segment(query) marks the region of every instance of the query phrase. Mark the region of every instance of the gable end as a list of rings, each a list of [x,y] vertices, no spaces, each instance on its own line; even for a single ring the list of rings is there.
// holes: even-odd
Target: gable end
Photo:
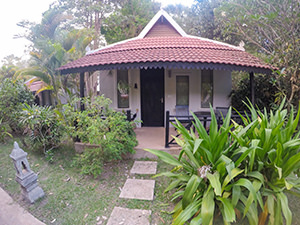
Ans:
[[[181,36],[178,32],[170,23],[164,16],[161,16],[145,36],[144,38],[151,37],[155,37],[172,36]]]

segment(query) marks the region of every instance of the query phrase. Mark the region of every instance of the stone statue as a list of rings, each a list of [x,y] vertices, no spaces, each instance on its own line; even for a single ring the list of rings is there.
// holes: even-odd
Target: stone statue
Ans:
[[[38,199],[44,196],[44,192],[41,187],[38,186],[37,181],[37,174],[34,173],[30,168],[30,166],[26,157],[27,157],[27,153],[22,150],[19,146],[17,142],[14,142],[14,147],[10,155],[10,156],[13,160],[16,171],[16,181],[20,184],[22,193],[22,195],[25,199],[31,203],[33,203]]]

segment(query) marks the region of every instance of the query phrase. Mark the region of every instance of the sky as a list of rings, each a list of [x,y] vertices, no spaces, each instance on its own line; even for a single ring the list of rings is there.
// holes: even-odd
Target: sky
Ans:
[[[2,0],[0,2],[0,26],[1,30],[0,39],[0,65],[2,64],[1,61],[4,57],[13,54],[18,57],[26,57],[24,52],[26,49],[26,47],[31,43],[23,38],[14,39],[13,36],[23,32],[23,29],[17,26],[17,23],[23,20],[30,20],[28,21],[39,23],[42,17],[42,13],[46,11],[54,0],[10,0],[6,1]],[[162,3],[162,7],[163,7],[169,4],[176,4],[180,3],[189,6],[192,4],[193,0],[154,0]]]

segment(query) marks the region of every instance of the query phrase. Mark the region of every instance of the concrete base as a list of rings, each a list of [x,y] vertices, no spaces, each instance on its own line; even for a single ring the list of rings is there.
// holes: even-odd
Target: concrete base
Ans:
[[[25,177],[19,177],[17,174],[16,179],[16,181],[20,184],[23,198],[30,203],[34,203],[37,200],[45,195],[44,192],[41,187],[38,186],[37,179],[37,174],[36,174],[31,171],[32,172],[28,173]]]
[[[22,195],[24,199],[32,204],[37,200],[40,198],[44,197],[44,192],[41,187],[40,187],[36,185],[37,186],[28,192],[27,192],[25,188],[21,187],[22,189]]]
[[[157,162],[151,161],[135,161],[133,166],[130,172],[132,174],[156,174],[157,164]]]
[[[150,221],[149,221],[151,213],[151,211],[149,210],[128,209],[126,209],[128,208],[115,207],[107,223],[107,225],[150,225]]]
[[[123,187],[119,197],[122,198],[132,199],[149,200],[153,200],[154,198],[154,194],[155,180],[151,180],[131,179],[127,179]]]

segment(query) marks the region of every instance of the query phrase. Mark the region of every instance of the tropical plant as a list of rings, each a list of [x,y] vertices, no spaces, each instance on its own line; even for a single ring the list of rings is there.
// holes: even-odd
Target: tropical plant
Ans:
[[[295,174],[300,168],[300,155],[299,151],[300,145],[299,132],[296,132],[300,114],[300,108],[295,118],[292,108],[291,114],[287,118],[287,110],[282,110],[283,104],[278,110],[270,113],[257,111],[250,104],[251,116],[242,117],[243,125],[239,125],[234,122],[230,124],[231,112],[230,108],[222,126],[218,129],[217,120],[211,108],[211,122],[208,134],[198,118],[194,115],[194,124],[196,132],[186,130],[177,120],[176,127],[183,138],[176,138],[177,143],[183,148],[178,157],[164,152],[155,150],[146,150],[156,155],[167,163],[175,166],[172,171],[159,174],[173,178],[173,182],[167,187],[166,191],[174,190],[173,200],[178,200],[173,212],[174,219],[173,224],[183,224],[187,222],[191,224],[213,224],[214,217],[221,214],[224,224],[230,224],[238,218],[247,217],[249,224],[264,224],[269,217],[269,224],[283,224],[284,218],[286,224],[291,224],[291,213],[288,207],[287,197],[284,193],[285,189],[292,192],[291,188],[298,188],[300,183]]]
[[[33,104],[33,95],[30,91],[24,84],[22,81],[14,81],[9,78],[5,78],[0,84],[0,117],[9,127],[12,132],[16,134],[22,134],[24,130],[22,125],[19,122],[23,107],[23,103],[26,103],[30,105]]]
[[[300,181],[297,176],[300,168],[300,131],[298,131],[298,126],[300,114],[300,107],[295,115],[293,106],[289,114],[287,109],[283,109],[285,102],[284,100],[278,109],[274,112],[267,113],[266,108],[263,113],[256,109],[249,103],[248,107],[251,113],[251,117],[243,118],[244,126],[249,127],[254,121],[258,121],[255,127],[249,129],[241,135],[239,131],[242,128],[238,125],[232,133],[233,138],[237,140],[242,150],[241,154],[248,152],[246,160],[240,165],[250,173],[256,173],[260,178],[262,187],[260,191],[264,204],[261,220],[261,224],[264,224],[268,216],[270,224],[283,224],[283,214],[286,224],[292,224],[292,214],[288,205],[288,200],[284,192],[287,192],[300,196],[296,190],[300,187]]]
[[[133,130],[133,122],[126,121],[126,117],[122,112],[117,112],[110,108],[111,101],[103,96],[97,96],[95,99],[85,98],[83,102],[85,106],[85,111],[78,111],[76,106],[80,100],[76,98],[71,103],[64,106],[63,116],[65,117],[66,125],[68,132],[74,139],[79,138],[81,142],[86,143],[100,145],[99,149],[91,149],[78,156],[77,161],[82,169],[82,173],[89,174],[96,176],[100,174],[103,162],[121,159],[125,154],[134,152],[133,147],[137,145],[137,142],[135,134]]]
[[[0,142],[3,143],[4,143],[7,136],[12,138],[13,136],[8,132],[7,125],[4,123],[2,117],[0,120]]]
[[[33,105],[31,106],[25,103],[24,105],[23,112],[21,119],[20,118],[21,123],[28,127],[29,129],[28,133],[29,135],[30,144],[33,150],[37,150],[42,149],[44,154],[48,154],[53,149],[58,147],[61,142],[63,135],[63,127],[54,109],[50,106],[41,106]]]

